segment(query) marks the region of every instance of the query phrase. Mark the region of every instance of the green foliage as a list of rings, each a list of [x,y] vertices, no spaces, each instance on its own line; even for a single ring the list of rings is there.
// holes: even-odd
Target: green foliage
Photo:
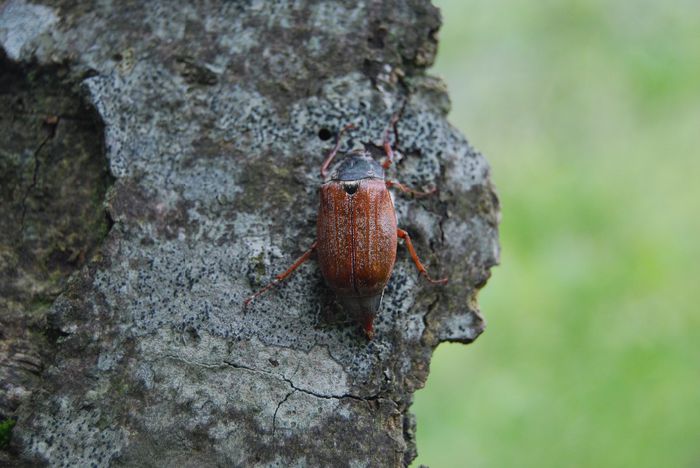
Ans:
[[[700,16],[692,1],[574,0],[544,2],[437,0],[444,19],[436,73],[447,79],[453,103],[451,119],[489,159],[502,204],[502,263],[479,298],[489,327],[473,346],[443,345],[436,352],[426,390],[418,391],[414,407],[418,420],[418,463],[435,467],[694,466],[700,463],[700,420],[695,413],[700,404],[699,288],[700,268],[700,156],[697,151],[700,125]]]
[[[10,442],[13,428],[15,424],[14,420],[8,418],[0,422],[0,450],[7,448]]]

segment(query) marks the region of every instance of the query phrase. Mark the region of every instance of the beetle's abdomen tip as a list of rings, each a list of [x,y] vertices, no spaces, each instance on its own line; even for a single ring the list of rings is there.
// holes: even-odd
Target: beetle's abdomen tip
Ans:
[[[374,315],[370,313],[364,315],[362,322],[362,327],[365,334],[370,341],[374,335],[373,320],[374,322]]]

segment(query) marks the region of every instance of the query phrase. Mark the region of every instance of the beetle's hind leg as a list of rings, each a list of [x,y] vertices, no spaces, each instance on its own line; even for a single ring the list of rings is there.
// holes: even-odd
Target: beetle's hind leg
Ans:
[[[410,237],[407,232],[399,228],[397,230],[397,237],[404,239],[406,246],[413,261],[420,273],[430,282],[434,284],[440,284],[444,285],[448,282],[448,278],[444,278],[436,280],[432,279],[428,274],[427,271],[421,262],[415,250],[411,241]]]
[[[303,254],[284,272],[276,276],[274,280],[252,295],[245,299],[244,304],[244,308],[247,307],[252,300],[261,295],[288,277],[300,266],[309,259],[316,248],[318,242],[314,242],[310,248]]]

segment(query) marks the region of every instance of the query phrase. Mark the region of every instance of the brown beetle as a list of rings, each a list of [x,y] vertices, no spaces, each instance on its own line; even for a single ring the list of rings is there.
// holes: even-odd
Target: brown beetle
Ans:
[[[373,336],[373,322],[379,309],[384,289],[389,280],[395,262],[398,236],[403,239],[418,270],[430,283],[445,284],[448,279],[432,280],[420,261],[407,232],[397,227],[396,213],[388,187],[396,187],[402,191],[422,195],[435,192],[418,192],[407,188],[402,184],[386,180],[384,171],[393,163],[393,151],[389,142],[390,130],[395,127],[398,116],[394,117],[384,136],[383,147],[387,157],[381,166],[366,149],[351,151],[329,171],[329,167],[337,154],[343,133],[352,128],[352,124],[345,127],[338,133],[335,146],[330,152],[321,166],[321,175],[324,181],[320,190],[320,205],[317,223],[317,241],[283,273],[279,274],[273,281],[244,301],[245,307],[255,298],[285,279],[316,251],[322,275],[326,283],[335,294],[337,300],[347,314],[361,324],[369,339]]]

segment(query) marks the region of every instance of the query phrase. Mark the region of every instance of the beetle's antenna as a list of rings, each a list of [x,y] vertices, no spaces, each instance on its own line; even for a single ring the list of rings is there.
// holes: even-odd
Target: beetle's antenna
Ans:
[[[336,138],[336,142],[334,148],[330,152],[324,161],[321,167],[320,173],[322,178],[325,179],[328,173],[328,168],[336,155],[338,150],[340,146],[341,138],[344,133],[349,130],[355,128],[354,124],[351,123],[344,126],[338,133]]]

